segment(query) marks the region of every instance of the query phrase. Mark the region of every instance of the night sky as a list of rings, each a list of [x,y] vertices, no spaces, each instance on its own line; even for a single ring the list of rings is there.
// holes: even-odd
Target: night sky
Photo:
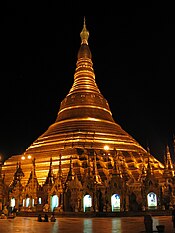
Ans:
[[[158,10],[153,5],[149,8],[140,8],[134,7],[130,10],[121,9],[105,11],[105,6],[101,15],[94,15],[89,12],[78,11],[68,14],[66,6],[61,17],[62,9],[55,8],[55,4],[46,5],[40,10],[30,10],[26,7],[22,11],[18,6],[10,5],[5,7],[1,16],[0,26],[1,36],[1,59],[0,80],[1,84],[0,101],[1,112],[0,117],[0,151],[5,159],[13,155],[22,153],[55,121],[61,102],[68,93],[73,83],[73,76],[75,71],[78,51],[80,44],[80,33],[82,29],[84,15],[86,19],[86,25],[90,34],[89,41],[89,46],[92,53],[92,60],[97,84],[101,92],[108,102],[114,119],[118,124],[145,148],[149,147],[151,153],[162,162],[166,144],[169,145],[174,161],[173,144],[173,136],[175,132],[175,99],[174,95],[175,59],[175,29],[174,14],[162,8]]]

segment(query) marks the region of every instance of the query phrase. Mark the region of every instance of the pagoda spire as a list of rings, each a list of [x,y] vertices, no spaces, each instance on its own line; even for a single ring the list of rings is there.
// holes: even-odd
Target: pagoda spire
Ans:
[[[102,182],[102,181],[98,172],[97,165],[97,155],[95,151],[94,152],[93,166],[93,170],[94,180],[96,184],[101,184]]]
[[[88,31],[86,27],[86,23],[85,18],[84,16],[84,23],[83,28],[80,34],[81,40],[81,44],[87,44],[88,45],[89,32]]]
[[[70,160],[70,165],[69,172],[68,173],[66,182],[73,180],[75,178],[75,174],[73,168],[73,163],[72,159],[73,160],[71,155]]]
[[[167,144],[166,149],[166,160],[167,164],[166,164],[169,169],[173,169],[173,166],[171,157],[169,147]]]
[[[90,160],[90,156],[89,154],[87,159],[88,171],[88,175],[89,177],[92,176],[91,167]]]
[[[114,149],[114,155],[113,160],[114,158],[114,164],[113,168],[112,175],[117,176],[122,176],[121,173],[120,168],[120,164],[119,160],[120,162],[118,152],[117,153],[116,149]]]
[[[151,175],[152,173],[152,168],[150,158],[150,150],[148,146],[147,148],[148,154],[147,167],[147,174]]]
[[[76,69],[74,75],[74,82],[72,87],[69,92],[68,96],[70,96],[70,94],[77,94],[82,93],[87,95],[88,93],[91,94],[96,93],[100,94],[100,92],[95,81],[95,75],[93,67],[92,56],[91,51],[88,44],[89,32],[86,27],[85,19],[84,17],[84,21],[83,28],[80,34],[81,39],[81,43],[77,56],[78,60],[77,58]]]
[[[62,178],[62,171],[61,158],[61,153],[59,156],[59,163],[58,172],[58,176],[61,181]]]
[[[48,175],[46,179],[45,184],[50,184],[50,185],[54,183],[54,177],[52,163],[52,156],[50,159],[50,163]]]
[[[174,172],[173,165],[170,153],[169,147],[167,144],[164,157],[164,163],[165,167],[164,170],[164,174],[171,174],[171,176],[174,176]]]

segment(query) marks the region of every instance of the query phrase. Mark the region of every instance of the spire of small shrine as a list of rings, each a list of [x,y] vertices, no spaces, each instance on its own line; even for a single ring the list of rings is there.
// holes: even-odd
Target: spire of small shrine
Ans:
[[[50,163],[48,175],[46,179],[45,184],[50,184],[50,186],[53,182],[54,184],[54,177],[52,163],[52,156],[50,159]]]
[[[143,157],[142,170],[141,177],[143,180],[146,176],[146,167],[145,158]]]
[[[114,176],[123,176],[121,175],[119,157],[117,152],[115,148],[114,150],[114,155],[113,160],[114,158],[114,164],[112,174]]]
[[[75,174],[73,169],[73,165],[72,156],[70,158],[70,166],[69,171],[67,177],[67,181],[66,179],[67,182],[73,180],[75,178]]]
[[[97,165],[97,155],[95,151],[94,150],[94,155],[93,168],[94,180],[96,183],[97,184],[101,184],[102,182],[102,181],[98,172]]]
[[[170,150],[168,144],[166,150],[167,150],[166,154],[167,152],[167,159],[168,167],[171,169],[173,169],[173,165],[170,153]]]
[[[151,148],[147,147],[148,156],[147,165],[147,174],[151,175],[152,173],[152,168],[150,158],[150,149]]]
[[[164,157],[164,163],[165,167],[164,171],[164,175],[167,174],[172,174],[169,176],[174,176],[173,164],[172,161],[170,153],[169,147],[167,144]]]
[[[62,167],[61,162],[61,153],[59,157],[59,162],[58,175],[59,179],[62,179],[62,172],[61,165]]]
[[[91,173],[90,161],[90,157],[89,154],[87,159],[88,173],[89,178]]]
[[[20,181],[23,176],[24,178],[24,174],[21,167],[21,162],[18,163],[17,161],[16,173],[15,171],[14,178],[18,181]]]

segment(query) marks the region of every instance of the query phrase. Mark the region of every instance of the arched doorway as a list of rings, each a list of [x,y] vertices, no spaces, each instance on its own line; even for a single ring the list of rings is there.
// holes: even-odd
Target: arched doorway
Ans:
[[[51,211],[54,211],[54,208],[58,207],[59,201],[58,196],[57,195],[53,195],[52,197],[51,195],[50,206]]]
[[[157,196],[154,192],[150,192],[149,194],[148,192],[147,199],[148,205],[148,209],[157,209]]]
[[[29,207],[30,205],[30,198],[28,196],[26,199],[26,207]]]
[[[92,197],[88,194],[84,196],[83,201],[83,208],[84,212],[90,211],[92,206]]]
[[[111,197],[111,202],[112,212],[115,212],[120,211],[120,196],[117,194],[113,194]]]
[[[15,206],[15,198],[14,197],[12,198],[11,199],[10,205],[12,209],[13,210]]]

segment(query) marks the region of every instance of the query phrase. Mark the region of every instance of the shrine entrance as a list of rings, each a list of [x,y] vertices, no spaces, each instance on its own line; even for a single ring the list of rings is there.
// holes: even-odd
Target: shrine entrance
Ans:
[[[149,194],[148,192],[147,199],[148,205],[148,209],[157,209],[157,196],[154,192],[150,192]]]
[[[84,212],[90,211],[92,206],[92,197],[91,196],[87,194],[87,195],[84,196],[83,201],[83,208]]]
[[[59,203],[59,199],[57,195],[54,195],[50,197],[50,207],[51,211],[54,211],[54,208],[58,207]]]
[[[113,194],[111,197],[111,202],[112,212],[115,212],[120,211],[120,196],[117,194]]]
[[[13,210],[15,206],[15,202],[16,204],[14,196],[12,199],[11,197],[10,205],[12,209]]]

